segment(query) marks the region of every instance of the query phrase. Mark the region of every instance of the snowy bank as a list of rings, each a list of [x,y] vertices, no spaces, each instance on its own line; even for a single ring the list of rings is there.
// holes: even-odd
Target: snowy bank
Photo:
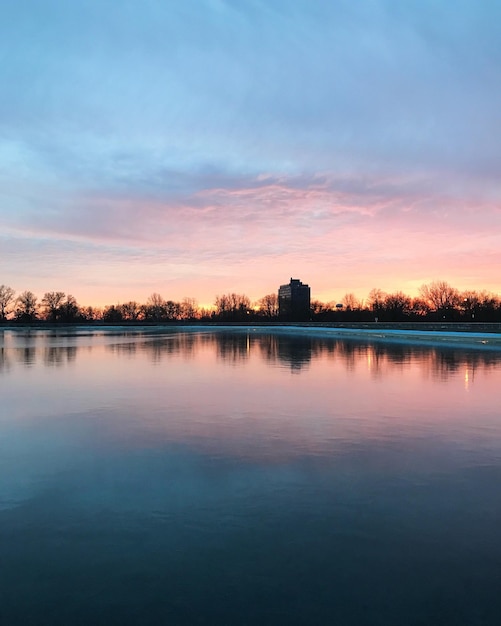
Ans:
[[[346,328],[328,327],[296,326],[253,326],[247,328],[247,331],[259,333],[268,332],[279,334],[300,335],[305,336],[331,338],[347,340],[370,341],[440,346],[466,347],[480,349],[488,349],[501,350],[501,333],[477,332],[443,331],[415,330],[389,329]]]

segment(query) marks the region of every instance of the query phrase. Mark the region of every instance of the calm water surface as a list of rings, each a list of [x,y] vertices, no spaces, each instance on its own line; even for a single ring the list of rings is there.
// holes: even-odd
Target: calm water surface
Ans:
[[[237,332],[208,330],[177,333],[114,331],[0,331],[0,623],[5,625],[128,624],[224,624],[456,625],[499,624],[501,617],[501,357],[499,353],[356,343],[243,329]]]

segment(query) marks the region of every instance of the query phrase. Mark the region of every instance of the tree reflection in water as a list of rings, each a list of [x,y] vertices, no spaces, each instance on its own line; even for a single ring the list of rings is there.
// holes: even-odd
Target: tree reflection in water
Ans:
[[[241,328],[226,330],[184,328],[182,331],[120,330],[78,333],[50,331],[31,331],[1,332],[0,337],[0,373],[8,373],[13,365],[33,366],[38,363],[53,367],[72,366],[81,351],[91,352],[103,349],[116,355],[133,359],[144,354],[156,365],[176,355],[182,355],[183,359],[191,359],[201,350],[214,350],[218,360],[231,365],[243,364],[250,359],[262,359],[272,366],[289,367],[292,372],[300,372],[316,360],[321,359],[343,363],[348,371],[353,371],[364,362],[368,365],[372,376],[377,377],[408,367],[413,364],[419,364],[425,375],[442,381],[461,370],[469,371],[470,379],[479,368],[486,370],[498,366],[501,359],[501,352],[460,347],[436,347],[332,338],[289,332],[272,332],[260,329]]]

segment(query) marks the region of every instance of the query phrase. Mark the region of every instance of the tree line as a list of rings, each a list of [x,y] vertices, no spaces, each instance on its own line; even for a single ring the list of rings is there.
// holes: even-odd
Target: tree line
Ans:
[[[416,297],[411,297],[401,291],[387,293],[380,289],[376,288],[370,291],[365,301],[360,300],[350,293],[346,294],[339,305],[344,312],[356,317],[373,318],[378,321],[434,320],[459,321],[499,321],[501,317],[501,298],[496,294],[483,290],[459,290],[445,281],[435,281],[421,286]],[[329,312],[324,307],[313,302],[313,308],[317,308],[316,313],[317,317],[322,315],[324,311]]]
[[[46,292],[40,300],[32,291],[24,291],[16,295],[15,290],[5,285],[0,285],[0,322],[12,321],[26,323],[42,320],[55,323],[75,323],[98,322],[110,323],[137,322],[226,321],[278,320],[287,321],[280,313],[277,293],[269,293],[253,303],[245,294],[230,293],[216,296],[213,307],[208,309],[199,306],[194,298],[185,298],[179,302],[163,298],[159,293],[152,293],[144,304],[134,301],[108,305],[101,308],[80,305],[73,295],[60,291]],[[376,288],[371,290],[364,301],[349,292],[339,302],[324,303],[317,300],[312,301],[310,309],[305,315],[305,321],[403,321],[407,320],[488,321],[501,321],[501,300],[498,295],[486,291],[458,290],[444,281],[436,281],[421,286],[418,296],[411,297],[400,291],[388,293]]]
[[[141,322],[189,321],[221,319],[246,320],[250,315],[271,318],[278,316],[278,299],[276,294],[270,294],[253,303],[246,295],[233,293],[216,296],[213,308],[207,309],[199,306],[195,298],[185,298],[179,302],[163,298],[159,293],[152,293],[145,303],[131,301],[98,307],[80,305],[74,296],[61,291],[46,292],[41,299],[31,291],[24,291],[16,295],[15,290],[5,285],[0,285],[0,322],[11,321],[25,323],[37,321],[73,323],[79,323],[99,321],[111,323],[130,322]]]

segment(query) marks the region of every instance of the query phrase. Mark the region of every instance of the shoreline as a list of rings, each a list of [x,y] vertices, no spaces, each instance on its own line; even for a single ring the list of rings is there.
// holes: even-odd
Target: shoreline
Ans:
[[[305,326],[305,327],[274,328],[274,332],[281,334],[300,334],[310,336],[362,342],[416,345],[431,347],[461,347],[485,350],[501,350],[501,333],[492,331],[488,332],[441,330],[425,330],[385,329],[325,327],[319,328]]]
[[[189,326],[220,327],[235,327],[250,326],[276,328],[315,328],[385,330],[444,331],[501,333],[501,322],[443,321],[398,321],[394,322],[380,321],[328,321],[291,321],[267,319],[249,319],[236,321],[226,320],[171,320],[149,321],[139,320],[133,321],[105,322],[101,320],[70,322],[36,320],[29,322],[21,322],[10,320],[0,322],[0,330],[28,329],[91,328],[166,328]]]
[[[271,333],[279,335],[295,335],[316,338],[327,338],[362,342],[416,345],[432,347],[460,347],[484,350],[501,350],[501,331],[497,328],[501,325],[447,323],[439,324],[428,323],[416,324],[394,323],[348,324],[338,325],[306,322],[302,323],[218,323],[207,323],[108,324],[50,324],[38,323],[22,325],[10,324],[0,326],[0,332],[28,333],[33,332],[61,332],[75,334],[102,332],[113,334],[124,332],[154,334],[165,332],[218,332],[222,331],[254,333],[259,334]]]

